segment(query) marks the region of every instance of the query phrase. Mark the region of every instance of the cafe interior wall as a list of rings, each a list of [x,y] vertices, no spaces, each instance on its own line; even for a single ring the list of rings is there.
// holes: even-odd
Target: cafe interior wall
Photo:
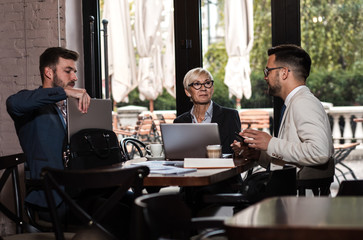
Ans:
[[[0,80],[1,84],[0,91],[0,156],[8,155],[22,152],[16,133],[13,122],[7,112],[6,107],[6,99],[11,95],[23,89],[33,89],[38,88],[41,84],[41,80],[39,72],[39,56],[47,47],[60,46],[65,47],[80,52],[81,57],[78,63],[78,76],[79,80],[76,86],[83,87],[83,63],[82,59],[83,51],[81,8],[82,1],[68,0],[10,0],[0,2]],[[8,219],[0,215],[0,236],[14,232],[14,226]],[[1,201],[10,200],[7,196],[10,192],[10,185],[9,182],[0,196]]]

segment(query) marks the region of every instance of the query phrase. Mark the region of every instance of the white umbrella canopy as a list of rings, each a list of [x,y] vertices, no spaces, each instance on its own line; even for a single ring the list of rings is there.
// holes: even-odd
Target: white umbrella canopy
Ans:
[[[167,36],[165,42],[165,52],[163,60],[164,74],[163,85],[169,94],[175,98],[176,97],[175,80],[175,58],[174,29],[174,25],[173,4],[173,0],[164,0],[165,8],[165,9],[167,13],[165,17],[169,19],[168,24]]]
[[[226,50],[229,58],[225,70],[225,78],[224,83],[228,86],[230,97],[235,96],[239,100],[243,98],[243,96],[248,99],[250,98],[252,93],[251,88],[250,75],[251,71],[249,61],[249,55],[253,45],[253,0],[225,0],[225,34]]]
[[[160,30],[160,24],[162,19],[163,1],[161,0],[135,0],[135,30],[136,44],[139,55],[139,61],[138,78],[140,98],[141,100],[145,100],[145,99],[153,101],[162,93],[162,73],[161,56],[162,40]],[[151,112],[154,109],[150,109]]]
[[[129,6],[128,0],[120,0],[116,1],[108,0],[104,0],[104,7],[103,18],[108,20],[108,44],[109,52],[108,50],[109,62],[109,74],[111,77],[112,96],[115,102],[128,101],[127,95],[137,86],[136,69],[136,63],[134,49],[132,42],[131,27],[130,21]]]

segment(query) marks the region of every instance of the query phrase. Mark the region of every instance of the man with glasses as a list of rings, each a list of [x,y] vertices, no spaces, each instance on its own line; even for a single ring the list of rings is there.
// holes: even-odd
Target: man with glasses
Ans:
[[[238,112],[237,110],[223,107],[212,101],[211,99],[214,92],[213,79],[212,75],[206,70],[202,68],[196,68],[189,71],[185,76],[183,82],[185,93],[193,103],[193,106],[191,110],[177,117],[174,121],[174,123],[216,123],[218,124],[223,153],[233,153],[232,149],[230,145],[235,140],[234,132],[240,132],[241,128],[241,124]]]
[[[232,149],[243,158],[251,158],[258,159],[261,165],[266,167],[270,165],[271,169],[279,168],[287,163],[295,165],[300,169],[298,175],[298,179],[313,179],[330,177],[334,175],[334,162],[332,155],[334,150],[330,123],[327,115],[320,101],[313,95],[305,84],[310,72],[311,62],[310,55],[300,47],[295,45],[286,44],[268,49],[268,59],[266,68],[264,70],[264,77],[268,85],[268,93],[273,96],[280,97],[284,102],[281,115],[279,132],[277,137],[273,137],[267,133],[260,131],[249,129],[245,129],[240,134],[245,140],[245,146],[236,141],[232,145]]]

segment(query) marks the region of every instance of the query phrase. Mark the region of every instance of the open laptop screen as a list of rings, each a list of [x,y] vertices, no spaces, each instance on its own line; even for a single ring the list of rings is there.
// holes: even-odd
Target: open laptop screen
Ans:
[[[91,99],[90,106],[86,114],[82,113],[78,110],[78,99],[72,98],[67,98],[67,119],[68,139],[68,143],[72,135],[80,130],[88,128],[98,128],[103,129],[112,130],[112,103],[110,99]]]
[[[161,124],[161,130],[164,147],[165,158],[169,160],[184,160],[184,158],[202,158],[206,157],[206,146],[209,145],[220,144],[220,140],[218,127],[217,123],[200,123],[196,124],[190,123],[174,123],[172,124]]]

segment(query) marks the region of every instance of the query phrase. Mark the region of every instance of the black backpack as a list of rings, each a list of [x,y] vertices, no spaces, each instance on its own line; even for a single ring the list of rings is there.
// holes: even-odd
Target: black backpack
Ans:
[[[72,135],[68,144],[65,144],[64,158],[65,168],[68,169],[77,169],[77,170],[94,168],[107,166],[125,161],[126,159],[120,147],[118,139],[116,135],[113,131],[104,129],[83,129]]]

